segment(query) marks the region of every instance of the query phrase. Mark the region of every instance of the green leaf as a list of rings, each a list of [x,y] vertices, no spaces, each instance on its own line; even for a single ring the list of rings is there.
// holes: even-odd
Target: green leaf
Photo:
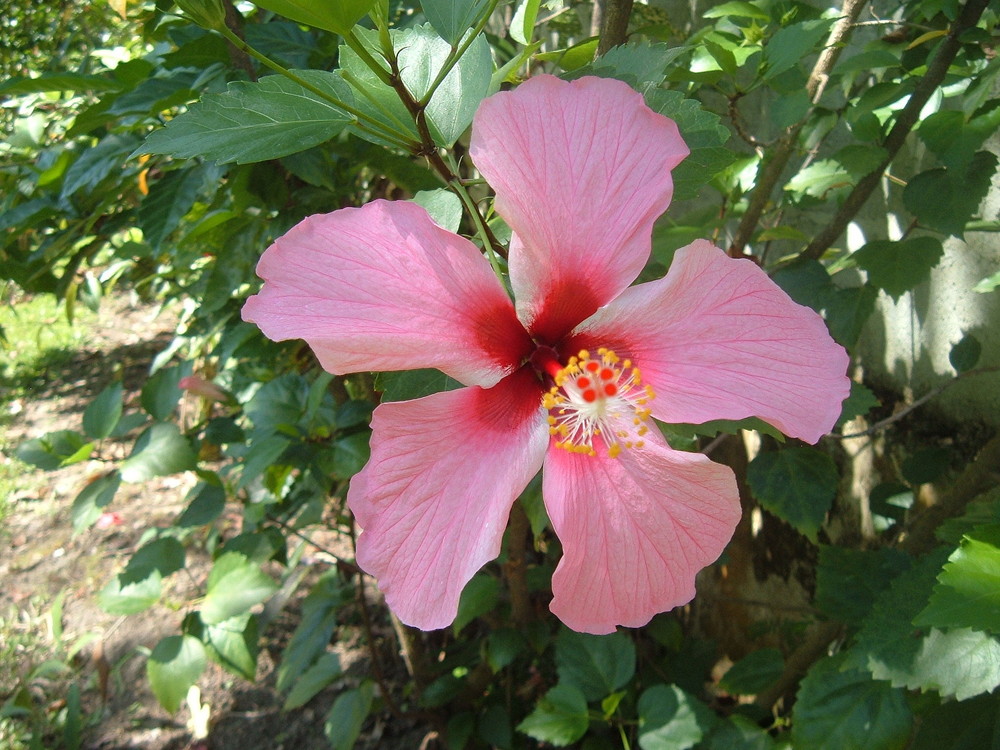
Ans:
[[[666,429],[671,433],[682,436],[709,436],[713,437],[721,433],[737,435],[742,430],[753,430],[765,435],[773,437],[780,442],[784,442],[785,436],[775,427],[756,417],[749,417],[739,421],[727,420],[714,420],[696,425],[682,423],[669,425]]]
[[[997,486],[979,495],[966,505],[962,515],[950,519],[942,523],[935,532],[936,538],[952,547],[957,547],[961,542],[964,536],[974,531],[975,527],[1000,523],[1000,486]]]
[[[797,261],[774,272],[771,278],[779,286],[796,302],[818,311],[823,309],[834,291],[835,287],[825,267],[817,261],[812,259],[797,260]]]
[[[455,44],[472,28],[480,21],[490,4],[490,0],[422,0],[421,5],[424,15],[428,21],[441,37],[450,44]]]
[[[860,384],[852,381],[850,393],[847,399],[843,402],[841,414],[836,424],[839,426],[859,416],[866,414],[881,403],[871,390]]]
[[[238,552],[226,552],[215,560],[207,582],[206,593],[201,612],[202,620],[210,626],[246,612],[252,607],[270,597],[277,589],[277,584],[254,563]]]
[[[467,129],[480,102],[490,91],[493,67],[489,45],[484,36],[476,38],[435,91],[425,110],[428,127],[436,144],[449,148]],[[439,37],[428,24],[390,32],[398,58],[401,78],[408,91],[418,100],[423,99],[451,52],[451,46]],[[349,47],[342,44],[340,54],[345,76],[358,93],[356,106],[372,119],[386,124],[414,140],[418,139],[412,117],[399,98],[395,90],[383,83]],[[358,36],[366,48],[376,57],[380,57],[377,34],[359,29]],[[360,137],[382,142],[365,131],[357,131]]]
[[[859,267],[868,272],[869,283],[885,291],[896,301],[905,293],[930,277],[930,270],[943,258],[944,250],[940,240],[926,236],[899,241],[879,240],[869,242],[853,254],[853,259]]]
[[[301,619],[283,653],[278,669],[276,686],[279,691],[287,691],[294,682],[325,650],[336,626],[338,609],[353,597],[351,590],[342,584],[333,570],[322,575],[303,602]]]
[[[365,679],[358,688],[350,690],[338,696],[327,717],[324,726],[324,735],[333,750],[352,750],[361,731],[362,726],[370,711],[374,692],[374,683]]]
[[[347,35],[355,24],[375,6],[375,0],[253,0],[255,5],[279,14],[287,18],[318,28],[324,29],[342,35]]]
[[[801,683],[792,714],[792,738],[795,746],[812,750],[901,750],[906,747],[913,721],[904,691],[892,687],[884,681],[874,681],[862,671],[845,667],[843,656],[838,655],[824,659],[814,665]]]
[[[748,718],[738,714],[733,714],[723,721],[718,722],[711,730],[702,744],[704,750],[774,750],[776,744],[766,731]]]
[[[943,696],[963,700],[994,689],[1000,684],[1000,641],[990,635],[966,628],[947,631],[915,627],[911,622],[926,605],[943,563],[946,550],[939,550],[922,558],[909,570],[897,577],[887,593],[882,594],[857,636],[855,645],[848,652],[851,667],[865,668],[877,679],[889,680],[894,687],[937,691]]]
[[[255,615],[247,614],[229,619],[214,625],[206,625],[200,635],[209,657],[229,672],[252,681],[255,676],[259,650],[258,619]]]
[[[940,160],[947,168],[964,171],[986,139],[1000,127],[1000,107],[993,106],[967,121],[965,112],[958,110],[940,110],[921,120],[917,132],[926,145]]]
[[[245,454],[244,459],[236,489],[241,490],[248,486],[276,463],[291,443],[289,439],[276,435],[266,435],[259,439],[255,439]]]
[[[353,476],[359,472],[367,462],[370,456],[370,434],[367,430],[349,435],[336,441],[333,446],[334,451],[332,466],[335,475],[345,479]]]
[[[878,292],[873,286],[866,284],[862,286],[837,289],[825,306],[827,324],[832,337],[839,343],[849,349],[853,348],[861,334],[863,327],[874,311],[878,296]]]
[[[152,375],[143,386],[140,395],[140,402],[144,410],[152,416],[156,421],[166,421],[170,418],[182,394],[179,383],[183,378],[191,373],[191,364],[187,362],[181,365],[163,368]]]
[[[672,47],[666,44],[651,44],[644,42],[630,42],[613,48],[589,64],[577,69],[567,78],[573,79],[588,75],[614,78],[625,82],[647,97],[663,82],[669,65],[688,51],[684,46]]]
[[[903,201],[906,208],[917,217],[921,224],[934,230],[961,238],[966,225],[977,212],[982,201],[988,193],[998,160],[996,155],[987,151],[980,151],[973,155],[967,167],[963,169],[943,167],[925,171],[910,179],[903,191]]]
[[[84,412],[82,424],[84,432],[90,437],[96,439],[102,439],[111,435],[122,414],[123,407],[122,398],[123,389],[121,381],[117,381],[106,387],[88,406]]]
[[[815,542],[817,532],[831,506],[837,491],[839,476],[834,460],[827,454],[811,447],[792,447],[777,451],[761,453],[748,465],[747,479],[755,497],[761,502],[762,506],[790,524]]]
[[[765,81],[771,80],[781,73],[797,65],[808,55],[817,50],[819,43],[826,38],[833,23],[833,19],[816,19],[793,24],[778,30],[767,43],[764,49],[764,61],[767,67],[763,77]]]
[[[512,18],[509,31],[511,38],[523,45],[529,45],[532,39],[541,0],[521,0]]]
[[[107,91],[115,91],[121,89],[122,83],[106,76],[81,74],[62,72],[52,72],[33,77],[14,76],[0,84],[0,95],[7,97],[36,93],[85,91],[97,93]]]
[[[225,506],[226,494],[224,489],[221,485],[202,482],[197,485],[188,496],[194,495],[188,506],[173,524],[180,528],[187,528],[209,524],[221,514]]]
[[[452,626],[453,632],[457,637],[465,626],[474,619],[495,609],[499,600],[500,592],[500,584],[496,578],[485,574],[477,574],[469,582],[462,591],[457,614]]]
[[[887,591],[894,578],[910,566],[910,558],[904,552],[889,548],[874,550],[861,550],[823,545],[819,549],[819,562],[816,575],[815,605],[825,615],[853,627],[860,626],[868,615],[883,592]]]
[[[642,693],[637,704],[639,723],[639,745],[642,750],[688,750],[700,741],[713,724],[714,717],[705,705],[675,685],[655,685]]]
[[[205,648],[199,640],[189,635],[174,635],[163,638],[153,650],[147,663],[147,674],[152,691],[164,709],[171,713],[176,712],[189,689],[200,677],[206,665]]]
[[[510,628],[503,628],[496,630],[492,630],[487,637],[487,658],[492,671],[496,673],[513,662],[518,656],[527,650],[528,644],[524,636],[517,630]]]
[[[916,735],[908,750],[1000,750],[1000,696],[990,695],[959,702],[950,701],[938,706],[922,716]]]
[[[67,170],[64,177],[61,196],[64,201],[80,191],[92,192],[102,181],[113,173],[120,174],[129,155],[137,145],[138,139],[130,134],[113,134],[105,137],[91,148],[87,148]]]
[[[963,373],[972,369],[978,364],[982,350],[982,346],[978,339],[971,333],[966,333],[960,341],[953,346],[949,354],[949,361],[958,373]]]
[[[842,165],[850,174],[860,178],[872,172],[881,167],[887,155],[886,151],[882,147],[869,144],[851,144],[841,149],[834,155],[834,159]]]
[[[801,200],[806,196],[817,199],[828,200],[832,191],[845,190],[853,185],[854,181],[846,169],[838,162],[832,159],[823,159],[812,163],[800,171],[788,181],[784,188],[786,192],[791,193],[796,200]]]
[[[169,121],[165,127],[150,134],[135,154],[164,154],[182,158],[199,157],[221,163],[235,162],[242,164],[274,159],[313,147],[338,135],[354,118],[336,105],[283,76],[268,76],[256,82],[232,82],[224,94],[206,94],[186,112]],[[350,88],[337,73],[314,70],[301,70],[293,72],[308,84],[351,106],[353,98]]]
[[[742,17],[768,21],[769,17],[767,13],[752,3],[741,0],[730,0],[730,1],[718,4],[706,9],[702,14],[702,18]]]
[[[246,415],[253,424],[256,433],[255,440],[261,440],[266,433],[277,432],[295,432],[298,424],[303,418],[307,409],[310,386],[305,378],[297,374],[287,374],[278,377],[260,387],[245,407]]]
[[[71,513],[74,534],[90,527],[100,517],[103,508],[110,504],[116,493],[121,483],[121,476],[116,469],[89,483],[75,498],[72,506]]]
[[[160,596],[162,576],[156,569],[149,569],[143,578],[137,579],[128,577],[124,571],[113,578],[98,594],[98,601],[102,609],[111,614],[120,615],[134,614],[143,611],[157,602]]]
[[[421,191],[415,194],[412,201],[425,208],[433,221],[443,228],[454,233],[458,232],[463,213],[462,203],[458,196],[450,190],[442,188],[436,190],[426,191]]]
[[[587,702],[583,694],[575,687],[571,685],[558,684],[550,690],[540,699],[533,712],[518,725],[517,730],[537,740],[559,747],[570,745],[584,736],[589,726]]]
[[[729,130],[721,124],[721,118],[705,109],[700,102],[685,98],[681,92],[655,88],[648,91],[645,98],[648,106],[655,111],[674,120],[690,150],[690,154],[672,173],[675,191],[674,198],[678,200],[697,197],[700,188],[732,163],[736,157],[734,153],[722,147],[729,137]]]
[[[21,443],[15,451],[15,455],[19,460],[43,470],[50,471],[85,460],[90,456],[94,446],[93,442],[88,442],[83,435],[74,431],[61,430],[48,433],[44,436]]]
[[[180,432],[176,424],[159,422],[152,425],[138,437],[130,455],[120,466],[122,480],[129,483],[142,482],[155,477],[177,473],[196,468],[197,457],[188,441]]]
[[[318,659],[303,673],[297,677],[284,703],[283,710],[288,711],[303,706],[318,693],[336,679],[341,676],[343,672],[338,655],[332,651],[324,654]]]
[[[765,648],[752,652],[736,663],[728,670],[719,682],[720,686],[729,692],[736,695],[755,695],[771,685],[781,676],[784,668],[784,660],[780,651],[773,648]]]
[[[375,380],[375,388],[382,392],[383,401],[402,401],[414,399],[435,393],[462,387],[459,382],[435,369],[424,369],[396,372],[377,373]]]
[[[984,294],[990,293],[1000,285],[1000,270],[988,276],[983,278],[973,287],[973,291]]]
[[[156,570],[163,578],[183,568],[185,560],[185,552],[182,544],[173,537],[165,536],[151,541],[143,545],[135,552],[127,565],[123,575],[128,579],[137,579],[144,578],[149,571]]]
[[[915,617],[914,625],[944,628],[970,628],[1000,635],[1000,523],[978,527],[964,537],[959,548],[954,551],[940,573],[927,607]]]
[[[205,181],[206,173],[204,167],[196,166],[171,171],[150,186],[148,195],[143,199],[138,211],[138,223],[145,239],[154,250],[159,250],[164,240],[177,228],[180,221],[193,206]]]
[[[619,632],[598,636],[562,629],[556,637],[556,663],[560,684],[573,686],[579,689],[588,701],[600,700],[624,686],[634,675],[636,660],[635,646],[625,633]]]
[[[946,447],[930,447],[917,450],[903,461],[901,471],[904,479],[912,485],[917,485],[932,482],[940,478],[949,468],[953,459],[952,451]]]
[[[512,748],[514,741],[510,715],[504,706],[494,703],[487,708],[478,718],[478,736],[493,748]]]

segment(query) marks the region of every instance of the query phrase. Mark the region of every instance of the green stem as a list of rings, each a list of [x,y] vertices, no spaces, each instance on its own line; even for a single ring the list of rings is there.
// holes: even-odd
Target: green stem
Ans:
[[[490,6],[480,21],[458,46],[452,45],[452,49],[431,85],[419,102],[420,108],[425,108],[433,97],[437,89],[475,40],[482,32],[500,1],[498,0],[491,0]]]
[[[347,35],[343,36],[344,40],[355,54],[362,60],[383,83],[391,87],[393,84],[391,73],[372,56],[364,46],[352,29]]]
[[[330,93],[315,86],[253,48],[226,27],[218,29],[219,33],[237,48],[256,59],[264,65],[285,77],[331,104],[356,118],[358,126],[371,133],[373,128],[381,131],[378,136],[408,150],[413,150],[415,145],[404,136],[381,123],[370,118],[364,113],[347,104]]]
[[[471,217],[476,228],[476,233],[480,238],[494,272],[502,282],[503,276],[497,256],[507,258],[506,252],[486,223],[479,211],[478,207],[458,177],[454,176],[448,183],[448,187],[458,195],[468,213]],[[450,157],[448,157],[453,175],[457,175],[457,166]]]

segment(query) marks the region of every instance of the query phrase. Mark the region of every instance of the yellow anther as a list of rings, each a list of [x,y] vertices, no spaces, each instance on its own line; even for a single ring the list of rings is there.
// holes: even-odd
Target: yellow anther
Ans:
[[[613,459],[618,457],[621,451],[621,444],[615,443],[608,447],[608,456]]]

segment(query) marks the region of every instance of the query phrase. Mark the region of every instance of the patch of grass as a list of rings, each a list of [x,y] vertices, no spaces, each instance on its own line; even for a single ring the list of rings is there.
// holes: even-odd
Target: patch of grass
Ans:
[[[0,401],[6,408],[17,397],[30,394],[31,388],[44,380],[50,370],[68,362],[75,352],[88,342],[88,325],[96,319],[95,313],[78,305],[74,309],[75,319],[72,323],[67,317],[65,305],[49,295],[28,297],[6,290],[0,301],[0,346],[5,354],[0,360]]]
[[[83,683],[76,657],[80,647],[93,637],[89,634],[72,645],[66,642],[62,628],[62,598],[60,594],[47,608],[37,596],[19,608],[12,608],[0,613],[0,698],[4,699],[0,706],[0,747],[12,750],[43,748],[77,748],[81,746],[79,734],[84,717],[79,702],[80,687]]]
[[[0,294],[0,454],[0,503],[0,532],[5,526],[5,521],[13,511],[11,498],[16,497],[18,491],[27,489],[24,479],[31,469],[10,455],[14,449],[6,429],[23,407],[22,401],[30,398],[51,380],[51,373],[68,364],[76,351],[89,342],[89,326],[96,318],[96,314],[78,304],[75,308],[75,322],[68,319],[65,305],[50,295],[26,296],[9,284]]]

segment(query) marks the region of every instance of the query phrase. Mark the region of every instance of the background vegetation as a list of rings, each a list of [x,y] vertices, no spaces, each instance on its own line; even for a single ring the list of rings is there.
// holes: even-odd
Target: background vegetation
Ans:
[[[703,7],[694,21],[673,5],[483,0],[186,2],[64,3],[20,5],[0,21],[4,142],[0,147],[0,272],[19,311],[24,299],[58,301],[70,319],[122,288],[178,314],[177,330],[137,389],[114,377],[74,427],[36,436],[16,449],[19,459],[46,471],[88,461],[100,469],[71,505],[73,531],[86,535],[124,488],[173,474],[194,478],[183,512],[150,529],[128,562],[96,595],[109,613],[144,612],[204,553],[212,562],[193,595],[177,602],[178,631],[151,645],[146,676],[163,707],[178,712],[211,661],[242,679],[253,680],[271,608],[308,589],[276,674],[290,711],[328,690],[337,695],[322,722],[331,747],[350,747],[378,717],[421,725],[445,748],[565,746],[666,748],[981,748],[998,746],[1000,663],[1000,445],[994,417],[958,428],[873,383],[857,345],[882,295],[898,301],[926,279],[945,254],[945,239],[997,231],[997,217],[980,213],[998,162],[985,144],[999,126],[997,12],[985,0],[823,4],[781,0],[739,0]],[[475,237],[474,207],[502,240],[505,234],[465,156],[468,123],[483,96],[539,71],[620,78],[644,94],[650,107],[676,119],[693,155],[676,171],[676,202],[657,225],[648,276],[661,276],[675,249],[701,236],[763,265],[794,299],[823,312],[833,336],[854,355],[856,384],[835,434],[811,448],[752,423],[669,427],[674,446],[703,451],[734,468],[743,488],[744,520],[722,561],[702,575],[696,601],[641,628],[596,638],[567,631],[546,612],[549,578],[559,552],[534,485],[520,499],[500,558],[472,579],[453,628],[422,634],[393,621],[353,562],[354,522],[342,504],[347,484],[368,458],[368,415],[378,400],[410,398],[446,387],[433,373],[338,377],[323,373],[302,343],[273,344],[240,319],[239,308],[258,283],[252,270],[264,247],[305,216],[382,197],[421,202],[443,226]],[[10,685],[2,715],[21,723],[24,743],[83,741],[70,711],[55,734],[39,717],[31,676]],[[874,199],[901,207],[901,231],[851,244],[845,232]],[[971,332],[951,349],[955,375],[995,385],[996,369]],[[335,646],[352,632],[369,649],[368,674],[346,678]],[[181,379],[195,374],[226,391],[180,416]],[[322,531],[338,540],[321,563],[303,558],[303,541]],[[523,574],[530,600],[512,620],[511,580]],[[993,293],[1000,275],[970,281],[967,294]],[[15,387],[17,364],[5,370],[5,389]],[[109,448],[117,440],[131,446],[124,457]],[[219,520],[236,514],[236,532]]]

